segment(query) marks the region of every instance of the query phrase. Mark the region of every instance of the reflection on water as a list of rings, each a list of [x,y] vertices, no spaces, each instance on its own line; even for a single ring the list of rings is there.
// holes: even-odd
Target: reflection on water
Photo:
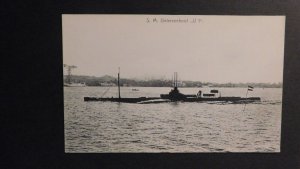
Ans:
[[[103,102],[83,102],[83,96],[101,96],[107,88],[99,87],[70,87],[64,88],[65,106],[65,151],[68,152],[280,152],[281,105],[282,89],[256,89],[252,92],[249,92],[249,96],[257,96],[262,98],[262,102],[247,104],[245,111],[243,111],[244,105],[227,103],[219,104],[197,103],[189,103],[177,102],[154,104],[135,104]],[[122,88],[122,97],[138,97],[142,96],[157,97],[163,93],[168,93],[169,88],[138,88],[140,92],[132,92],[130,88]],[[238,88],[219,88],[223,96],[240,96],[244,97],[246,89]],[[197,88],[184,88],[180,91],[187,94],[197,93]],[[106,95],[108,97],[117,97],[117,89],[112,87]]]

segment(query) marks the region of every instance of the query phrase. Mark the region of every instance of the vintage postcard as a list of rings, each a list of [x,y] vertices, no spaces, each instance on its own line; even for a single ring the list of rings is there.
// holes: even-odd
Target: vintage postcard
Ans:
[[[64,78],[64,115],[65,137],[65,153],[83,153],[88,152],[95,153],[128,152],[140,153],[147,152],[168,152],[172,153],[195,152],[280,152],[284,47],[285,16],[243,16],[209,15],[108,15],[96,14],[92,15],[68,14],[63,14],[62,18]]]

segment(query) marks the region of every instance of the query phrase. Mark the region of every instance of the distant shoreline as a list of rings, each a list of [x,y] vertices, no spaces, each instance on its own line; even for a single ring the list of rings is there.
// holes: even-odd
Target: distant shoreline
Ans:
[[[232,82],[224,83],[205,82],[197,81],[181,81],[178,85],[179,87],[184,88],[202,87],[203,88],[208,87],[229,88],[245,88],[249,86],[252,86],[256,88],[282,88],[282,82],[276,83],[230,83]],[[85,83],[87,87],[88,86],[117,86],[117,81],[116,77],[106,75],[101,77],[90,76],[72,75],[71,82],[78,83]],[[121,86],[126,87],[171,87],[173,84],[172,80],[166,79],[159,79],[143,80],[133,79],[121,78],[120,80]],[[66,76],[64,76],[64,82],[66,82]]]

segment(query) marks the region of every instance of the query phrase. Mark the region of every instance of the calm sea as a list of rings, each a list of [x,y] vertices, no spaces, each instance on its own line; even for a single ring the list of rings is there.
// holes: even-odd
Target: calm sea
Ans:
[[[254,91],[248,93],[248,97],[261,97],[262,102],[247,104],[244,111],[244,104],[216,103],[186,103],[180,102],[153,104],[138,104],[122,103],[100,102],[84,102],[82,98],[86,96],[107,97],[117,97],[117,87],[64,87],[64,112],[65,134],[65,152],[280,152],[280,146],[281,117],[282,97],[282,88],[255,88]],[[132,91],[132,87],[125,87],[121,89],[121,97],[138,97],[142,96],[153,97],[157,97],[161,94],[170,92],[170,88],[137,87],[138,91]],[[245,97],[247,88],[218,88],[221,92],[222,96],[240,96]],[[196,94],[199,89],[195,88],[180,88],[181,92],[187,94]],[[202,88],[201,91],[208,91],[212,88]]]

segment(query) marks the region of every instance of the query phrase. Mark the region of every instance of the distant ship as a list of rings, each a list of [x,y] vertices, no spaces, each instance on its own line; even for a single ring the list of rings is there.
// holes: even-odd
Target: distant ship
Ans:
[[[67,87],[84,87],[87,85],[84,83],[64,83],[64,86]]]

